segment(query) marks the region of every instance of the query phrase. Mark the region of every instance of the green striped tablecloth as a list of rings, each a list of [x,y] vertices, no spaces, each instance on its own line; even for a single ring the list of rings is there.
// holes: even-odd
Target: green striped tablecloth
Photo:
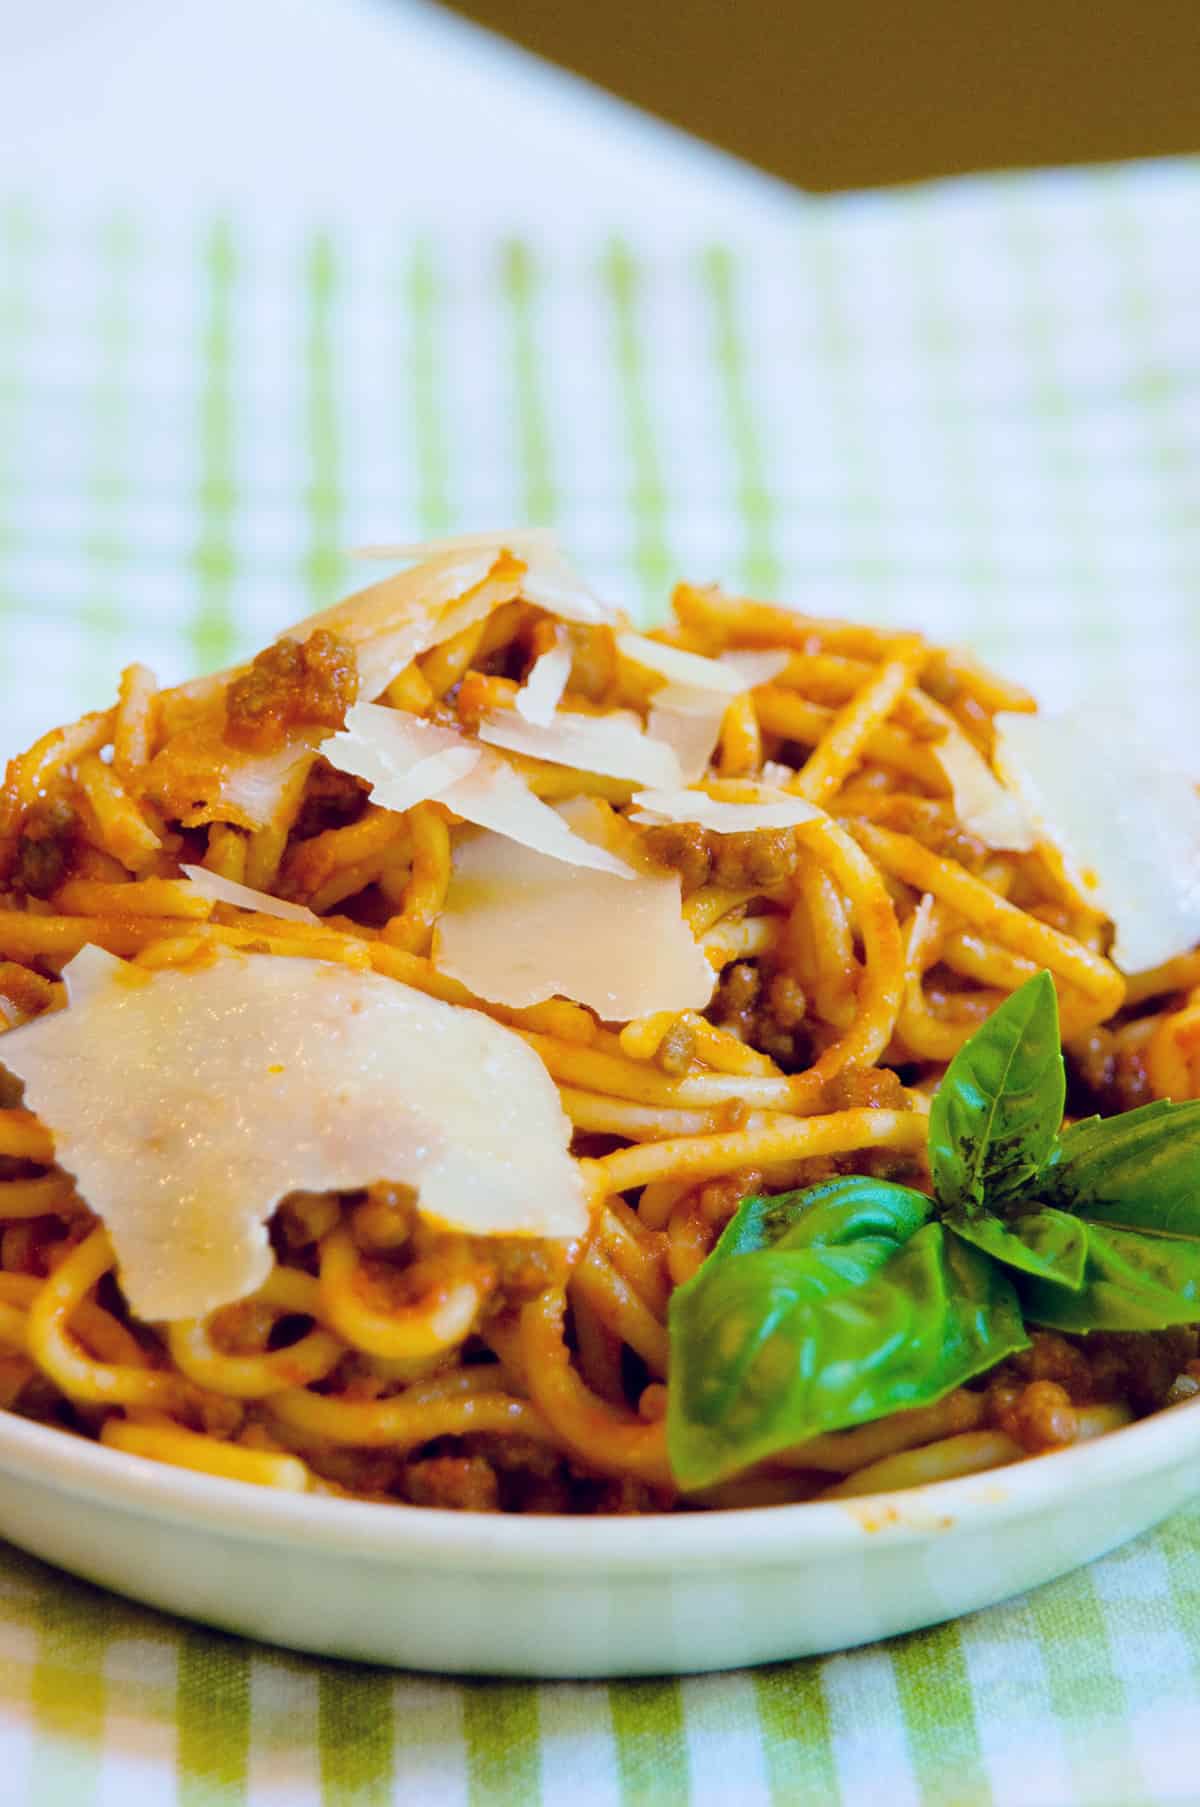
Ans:
[[[529,520],[552,521],[603,588],[650,610],[678,571],[966,640],[1056,698],[1133,685],[1146,710],[1187,730],[1200,670],[1197,479],[1200,474],[1200,169],[1187,165],[973,183],[873,200],[799,206],[790,232],[661,254],[649,238],[600,243],[269,230],[232,219],[76,215],[15,199],[0,208],[0,698],[3,750],[109,696],[117,667],[136,655],[170,679],[257,645],[347,581],[343,547],[367,540]],[[534,1686],[430,1681],[290,1657],[178,1625],[0,1552],[0,1800],[15,1807],[441,1803],[874,1802],[1034,1807],[1200,1801],[1200,1511],[1065,1582],[958,1624],[820,1662],[676,1682]]]

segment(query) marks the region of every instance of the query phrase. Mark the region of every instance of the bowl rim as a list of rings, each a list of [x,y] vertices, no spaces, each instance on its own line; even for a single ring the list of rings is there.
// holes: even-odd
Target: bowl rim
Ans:
[[[96,1505],[225,1537],[394,1564],[524,1574],[602,1571],[607,1579],[726,1565],[756,1568],[787,1565],[857,1548],[922,1544],[961,1530],[977,1533],[1054,1508],[1075,1496],[1092,1497],[1097,1486],[1114,1485],[1200,1457],[1200,1398],[1170,1407],[1081,1445],[1040,1458],[911,1490],[829,1501],[689,1513],[605,1517],[479,1514],[290,1493],[190,1471],[100,1445],[80,1436],[0,1410],[0,1474]]]

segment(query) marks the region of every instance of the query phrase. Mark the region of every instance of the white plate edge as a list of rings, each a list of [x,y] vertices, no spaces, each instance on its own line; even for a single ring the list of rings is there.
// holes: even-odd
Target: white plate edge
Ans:
[[[69,1432],[0,1412],[0,1473],[92,1502],[237,1538],[325,1550],[408,1565],[413,1563],[543,1574],[585,1562],[610,1574],[674,1571],[729,1561],[754,1567],[780,1565],[857,1545],[929,1543],[965,1528],[977,1531],[1046,1510],[1081,1491],[1200,1459],[1199,1400],[1163,1410],[1085,1445],[1008,1467],[910,1490],[840,1501],[681,1514],[651,1514],[616,1518],[490,1515],[289,1494],[183,1470],[107,1448]]]

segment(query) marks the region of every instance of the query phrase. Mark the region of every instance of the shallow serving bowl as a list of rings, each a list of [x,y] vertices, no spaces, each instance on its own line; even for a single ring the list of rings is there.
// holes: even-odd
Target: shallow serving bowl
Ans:
[[[298,1649],[435,1672],[577,1677],[705,1671],[835,1650],[950,1618],[1054,1578],[1148,1528],[1182,1505],[1200,1484],[1200,1405],[1189,1402],[1066,1453],[916,1491],[815,1505],[621,1519],[503,1518],[288,1495],[168,1468],[0,1413],[0,1535],[51,1563],[148,1604],[247,1635]]]

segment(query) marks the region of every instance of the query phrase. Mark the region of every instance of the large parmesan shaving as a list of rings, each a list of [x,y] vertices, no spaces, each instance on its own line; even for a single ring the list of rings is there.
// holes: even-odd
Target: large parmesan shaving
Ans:
[[[515,708],[525,721],[541,727],[550,726],[567,685],[572,665],[571,650],[564,630],[558,628],[553,646],[539,655],[515,698]]]
[[[480,739],[510,751],[594,774],[667,788],[680,782],[679,766],[672,749],[646,733],[632,711],[617,711],[601,716],[572,711],[558,711],[547,726],[538,726],[517,715],[515,711],[498,709],[486,713],[479,726]]]
[[[213,900],[246,910],[283,919],[314,924],[320,919],[307,907],[288,902],[272,895],[232,880],[203,866],[183,864],[181,870],[199,892]]]
[[[592,1007],[604,1021],[619,1022],[655,1012],[703,1008],[711,998],[715,976],[682,915],[679,877],[643,871],[626,882],[602,872],[565,865],[490,834],[466,835],[455,847],[453,879],[434,936],[434,964],[486,999],[518,1009],[560,995]],[[581,808],[566,811],[575,834],[587,834],[589,804],[581,799]]]
[[[1016,792],[1001,783],[982,755],[964,733],[956,729],[940,741],[929,743],[929,751],[941,768],[951,789],[956,815],[963,827],[992,849],[1028,852],[1035,845],[1034,827],[1029,810]]]
[[[633,798],[635,808],[629,819],[639,823],[656,822],[693,823],[719,835],[791,828],[822,818],[824,812],[804,799],[761,786],[763,801],[744,803],[715,800],[700,790],[642,791]]]
[[[610,853],[574,835],[560,816],[537,798],[516,771],[499,755],[457,734],[454,730],[425,722],[402,711],[361,703],[348,712],[346,729],[323,744],[322,753],[329,763],[370,783],[375,804],[398,812],[435,798],[460,817],[556,859],[629,878],[628,868]]]
[[[997,716],[996,767],[1029,808],[1041,834],[1058,847],[1078,888],[1116,927],[1113,961],[1125,972],[1140,972],[1191,949],[1200,939],[1200,800],[1193,777],[1154,753],[1135,721],[1120,711],[1083,707],[1056,717],[1010,714]]]
[[[110,1232],[125,1296],[135,1314],[151,1322],[200,1316],[249,1294],[266,1279],[272,1261],[265,1226],[280,1198],[294,1190],[343,1190],[386,1179],[417,1187],[422,1213],[469,1234],[571,1238],[585,1231],[587,1216],[579,1173],[568,1154],[569,1126],[546,1068],[518,1037],[478,1012],[450,1006],[382,976],[317,961],[222,952],[210,965],[146,973],[88,946],[64,970],[70,1005],[5,1036],[4,1062],[25,1084],[26,1101],[53,1134],[57,1157]]]

